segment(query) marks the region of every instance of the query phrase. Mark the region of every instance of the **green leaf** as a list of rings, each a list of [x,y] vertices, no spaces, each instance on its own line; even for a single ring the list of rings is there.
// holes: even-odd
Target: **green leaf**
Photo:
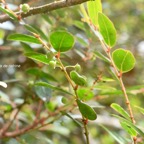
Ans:
[[[144,108],[137,106],[134,106],[141,112],[144,116]]]
[[[137,126],[128,120],[126,120],[126,119],[122,117],[117,115],[112,115],[120,119],[120,121],[128,123],[126,124],[130,126],[138,132],[136,133],[139,133],[143,138],[144,136],[144,132]]]
[[[32,36],[23,34],[13,34],[8,36],[8,40],[11,40],[18,41],[31,43],[40,44],[42,43],[36,38]]]
[[[70,76],[71,78],[75,83],[76,84],[82,86],[86,85],[87,81],[86,82],[86,77],[84,76],[79,75],[76,71],[74,71],[74,70],[70,72]]]
[[[92,22],[95,26],[98,26],[98,13],[101,12],[102,12],[102,7],[101,0],[91,0],[93,1],[88,1],[87,4],[88,13],[90,18]]]
[[[103,89],[105,88],[101,89],[101,90],[100,94],[103,95],[113,95],[117,96],[118,95],[122,95],[124,93],[120,90],[108,89]]]
[[[81,128],[83,127],[82,123],[81,123],[70,115],[69,113],[63,112],[62,113],[66,116],[70,118],[70,119],[74,121],[75,124]]]
[[[76,39],[80,44],[86,47],[88,46],[88,42],[84,39],[80,37],[77,36]]]
[[[39,85],[35,85],[34,88],[36,93],[38,97],[44,101],[48,102],[50,99],[52,95],[52,91],[51,88]]]
[[[28,44],[21,42],[22,47],[24,48],[24,52],[26,53],[31,52],[33,52],[33,50]]]
[[[105,42],[109,47],[113,47],[115,45],[116,41],[116,30],[113,24],[108,17],[101,13],[99,13],[98,16],[99,29],[101,34],[102,35]]]
[[[45,64],[49,64],[49,60],[50,61],[47,57],[48,56],[40,53],[34,52],[28,52],[30,53],[25,53],[25,57],[26,55],[27,57],[36,61],[41,62]]]
[[[103,125],[99,125],[108,132],[119,144],[124,144],[128,143],[125,138],[122,137],[116,133],[111,131],[104,126]]]
[[[84,22],[85,21],[89,23],[89,17],[85,9],[85,8],[84,4],[81,4],[80,7],[81,12],[84,18]]]
[[[27,30],[33,33],[35,33],[39,35],[40,35],[40,37],[47,41],[48,41],[48,38],[41,29],[36,26],[32,25],[24,24],[26,25],[24,25]]]
[[[73,25],[80,29],[84,31],[86,30],[83,22],[75,20],[73,24],[75,24]]]
[[[67,94],[72,95],[72,94],[67,91],[60,88],[52,85],[48,83],[44,82],[36,82],[35,85],[42,86],[50,88],[54,90],[57,90],[63,92]]]
[[[130,126],[130,125],[125,122],[120,122],[120,123],[124,130],[128,132],[131,136],[137,136],[137,133],[135,129]]]
[[[54,49],[58,52],[63,52],[67,51],[73,47],[74,43],[74,39],[73,35],[68,32],[64,31],[58,31],[51,33],[50,38],[50,42]]]
[[[135,63],[135,59],[133,55],[130,51],[126,50],[120,48],[120,49],[115,50],[112,54],[112,57],[114,62],[116,66],[119,70],[120,71],[124,73],[129,71],[134,68]]]
[[[115,103],[112,103],[111,106],[113,109],[126,118],[126,119],[131,120],[129,114],[119,105]]]
[[[5,112],[9,112],[12,111],[13,107],[12,108],[11,104],[8,103],[3,101],[0,101],[0,107],[1,111]]]
[[[16,16],[17,15],[15,15],[7,9],[4,8],[0,6],[0,11],[4,12],[5,13],[11,18],[17,21],[18,20]]]
[[[114,79],[106,77],[102,77],[101,80],[101,81],[106,82],[111,82],[116,81]]]
[[[54,82],[58,81],[56,80],[54,76],[53,78],[53,76],[49,74],[44,72],[41,70],[37,68],[30,68],[26,70],[26,73],[33,75],[35,75],[37,77],[44,78],[50,81],[56,81]]]
[[[110,61],[106,56],[101,53],[97,51],[94,52],[94,53],[96,56],[97,57],[108,63],[110,63]]]
[[[50,16],[46,14],[42,14],[43,19],[51,25],[53,25],[53,21],[51,20]]]
[[[32,26],[38,33],[41,37],[42,38],[46,41],[48,41],[48,37],[47,36],[40,28],[35,25],[33,26],[32,24]]]
[[[77,93],[80,100],[87,101],[93,98],[94,96],[94,94],[90,89],[86,88],[81,88],[77,90]]]
[[[93,108],[92,108],[88,105],[82,102],[78,99],[77,98],[77,103],[80,111],[82,115],[86,118],[90,120],[95,120],[97,117],[96,113]]]
[[[29,31],[33,33],[39,34],[38,33],[38,32],[33,26],[26,24],[23,26]]]

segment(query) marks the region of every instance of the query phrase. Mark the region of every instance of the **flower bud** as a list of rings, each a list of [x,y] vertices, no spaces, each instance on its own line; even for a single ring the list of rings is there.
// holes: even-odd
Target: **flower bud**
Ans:
[[[81,71],[81,66],[77,63],[75,66],[75,70],[78,72]]]
[[[54,69],[55,69],[56,65],[56,61],[50,61],[49,64],[50,67]]]
[[[23,12],[25,13],[29,12],[30,8],[31,7],[27,4],[22,4],[20,7]]]

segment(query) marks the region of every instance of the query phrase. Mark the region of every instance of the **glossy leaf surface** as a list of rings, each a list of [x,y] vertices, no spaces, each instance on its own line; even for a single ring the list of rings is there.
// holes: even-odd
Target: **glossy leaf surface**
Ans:
[[[112,103],[111,106],[113,109],[123,116],[127,119],[130,120],[130,117],[128,113],[119,105],[115,103]]]
[[[75,71],[71,71],[70,74],[71,79],[75,82],[75,84],[82,86],[86,85],[87,81],[86,82],[86,77],[80,75]]]
[[[123,73],[127,72],[134,68],[135,63],[135,59],[133,55],[130,51],[126,50],[120,48],[120,49],[115,50],[112,54],[112,57],[114,62],[116,66],[119,70],[120,71]]]
[[[92,108],[88,105],[84,103],[79,100],[77,100],[77,103],[80,111],[82,115],[86,118],[90,120],[95,120],[97,117],[96,113],[93,108]]]
[[[54,49],[58,52],[64,52],[69,50],[73,47],[74,43],[74,39],[73,35],[68,32],[64,31],[58,31],[51,33],[50,38],[50,42]]]
[[[48,56],[40,53],[34,52],[28,52],[30,53],[25,53],[25,57],[26,55],[27,57],[36,61],[41,62],[45,64],[49,64],[49,60],[50,61],[47,57]]]
[[[95,0],[93,1],[88,1],[87,4],[88,13],[91,20],[94,25],[98,26],[98,12],[102,12],[102,7],[101,0]]]
[[[132,136],[137,136],[137,134],[136,130],[129,125],[125,122],[120,122],[122,127],[123,127],[125,131],[126,131]]]
[[[8,36],[8,40],[12,40],[16,41],[25,42],[39,44],[41,44],[39,40],[36,38],[32,36],[24,34],[13,34]]]

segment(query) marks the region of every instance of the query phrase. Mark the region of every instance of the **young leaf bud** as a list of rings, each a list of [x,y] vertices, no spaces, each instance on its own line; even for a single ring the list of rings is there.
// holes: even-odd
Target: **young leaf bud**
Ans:
[[[77,63],[75,66],[75,70],[78,72],[82,71],[81,70],[81,66]]]
[[[29,12],[30,8],[31,7],[27,4],[24,4],[20,5],[20,7],[22,11],[22,12],[26,13]]]
[[[54,69],[55,69],[56,65],[56,61],[50,61],[49,64],[50,67]]]

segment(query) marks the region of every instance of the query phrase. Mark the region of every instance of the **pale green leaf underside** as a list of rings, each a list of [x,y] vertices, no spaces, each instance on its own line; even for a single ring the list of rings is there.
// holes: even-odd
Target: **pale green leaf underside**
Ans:
[[[119,144],[124,144],[128,143],[126,139],[117,134],[118,133],[113,132],[105,127],[106,126],[101,125],[100,126],[108,132],[110,136],[112,136],[118,143]]]
[[[103,37],[104,41],[109,47],[113,47],[115,45],[116,41],[116,30],[113,24],[109,18],[102,13],[98,13],[98,18],[99,28],[100,32]]]
[[[112,108],[124,117],[129,120],[130,120],[130,117],[128,113],[119,105],[115,103],[112,103],[111,106]]]
[[[137,133],[135,129],[130,126],[130,125],[125,122],[123,122],[121,121],[120,123],[124,130],[128,132],[131,136],[137,136]]]
[[[87,4],[88,13],[91,20],[94,25],[98,26],[98,12],[102,12],[102,7],[101,0],[95,0],[93,1],[88,1]]]
[[[130,121],[125,119],[126,118],[123,118],[117,115],[113,115],[116,117],[120,119],[120,121],[124,122],[131,127],[138,133],[143,137],[144,137],[144,133],[138,126],[134,124]]]

